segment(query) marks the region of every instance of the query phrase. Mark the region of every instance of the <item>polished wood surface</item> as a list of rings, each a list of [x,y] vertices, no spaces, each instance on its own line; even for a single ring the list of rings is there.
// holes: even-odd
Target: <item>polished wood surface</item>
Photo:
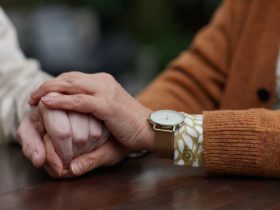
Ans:
[[[174,166],[171,161],[162,160],[158,159],[152,155],[147,155],[140,158],[127,160],[115,167],[99,169],[79,178],[63,180],[54,180],[47,175],[43,170],[35,169],[23,156],[19,147],[14,145],[2,145],[0,148],[0,165],[1,169],[0,190],[0,209],[3,210],[34,210],[71,210],[77,209],[81,210],[94,209],[126,209],[130,210],[157,209],[224,209],[228,210],[251,209],[271,209],[280,210],[280,179],[273,179],[230,177],[223,177],[207,178],[204,171],[201,169]]]

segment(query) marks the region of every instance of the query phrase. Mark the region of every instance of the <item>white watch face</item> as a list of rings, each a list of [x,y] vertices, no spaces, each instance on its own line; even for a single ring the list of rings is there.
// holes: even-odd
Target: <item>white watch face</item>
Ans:
[[[169,110],[158,110],[160,111],[156,111],[150,114],[150,120],[160,125],[167,126],[175,126],[183,122],[185,117],[184,116],[183,114],[175,111]]]

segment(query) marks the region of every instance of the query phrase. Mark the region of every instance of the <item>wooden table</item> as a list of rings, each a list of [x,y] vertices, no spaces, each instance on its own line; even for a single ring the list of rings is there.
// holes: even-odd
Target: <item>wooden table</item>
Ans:
[[[194,210],[199,209],[224,209],[228,210],[251,209],[271,209],[280,210],[280,180],[276,179],[247,178],[235,177],[225,177],[207,178],[203,169],[174,166],[171,161],[161,160],[149,155],[136,159],[130,159],[125,161],[117,166],[109,168],[99,169],[79,178],[64,180],[54,180],[47,175],[44,171],[33,168],[31,164],[24,158],[19,147],[10,145],[2,145],[0,148],[0,165],[1,169],[0,190],[0,210],[21,210],[68,210],[77,209],[82,210],[91,209],[126,209],[130,210],[145,209],[190,209]]]

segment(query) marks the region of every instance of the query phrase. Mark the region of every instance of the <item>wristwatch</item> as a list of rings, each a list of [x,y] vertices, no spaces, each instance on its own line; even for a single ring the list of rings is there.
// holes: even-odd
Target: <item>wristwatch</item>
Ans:
[[[149,121],[152,125],[155,132],[155,144],[154,146],[155,150],[155,154],[160,157],[167,158],[171,158],[172,160],[174,153],[174,132],[181,126],[184,121],[185,117],[183,113],[178,112],[171,110],[157,110],[159,111],[152,112],[149,117]]]

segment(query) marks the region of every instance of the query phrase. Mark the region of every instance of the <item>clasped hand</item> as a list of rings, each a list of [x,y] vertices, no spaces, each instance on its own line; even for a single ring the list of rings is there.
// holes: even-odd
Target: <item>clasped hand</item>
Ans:
[[[94,116],[77,112],[71,111],[48,109],[41,101],[36,107],[32,107],[31,111],[26,116],[18,129],[18,136],[24,155],[32,162],[35,167],[39,167],[43,166],[48,173],[53,177],[68,177],[78,175],[86,172],[79,172],[79,165],[74,163],[81,159],[81,155],[85,155],[89,156],[90,153],[105,143],[109,137],[109,133],[101,121],[97,120]],[[60,95],[57,93],[50,93],[51,96]]]
[[[115,79],[110,75],[105,73],[91,74],[86,74],[78,72],[71,72],[62,74],[56,78],[43,83],[31,96],[29,104],[33,106],[37,106],[37,114],[30,114],[23,122],[18,131],[23,149],[24,154],[30,159],[35,166],[39,166],[43,165],[50,175],[54,177],[73,176],[80,175],[100,166],[107,166],[115,164],[124,158],[129,152],[144,150],[153,151],[154,142],[154,133],[146,120],[151,112],[151,110],[145,107],[127,93]],[[45,157],[37,154],[43,154],[45,149]],[[33,135],[33,141],[30,140],[30,135]],[[28,134],[22,131],[29,130]],[[41,117],[37,117],[39,112]],[[44,138],[43,142],[40,138]]]

